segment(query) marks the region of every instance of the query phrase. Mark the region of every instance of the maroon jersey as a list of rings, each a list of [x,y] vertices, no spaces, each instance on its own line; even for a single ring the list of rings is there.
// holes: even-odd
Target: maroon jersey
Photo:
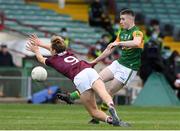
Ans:
[[[81,61],[72,53],[68,51],[64,51],[64,52],[50,57],[45,61],[46,65],[52,67],[56,70],[64,75],[70,79],[73,80],[76,75],[84,69],[87,68],[91,68],[92,66],[88,63],[84,61],[81,60]]]

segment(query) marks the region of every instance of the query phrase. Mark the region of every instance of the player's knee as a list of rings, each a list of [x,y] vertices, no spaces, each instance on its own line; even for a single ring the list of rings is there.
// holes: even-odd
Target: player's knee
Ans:
[[[108,87],[107,92],[111,95],[109,96],[113,96],[113,89],[109,89]]]

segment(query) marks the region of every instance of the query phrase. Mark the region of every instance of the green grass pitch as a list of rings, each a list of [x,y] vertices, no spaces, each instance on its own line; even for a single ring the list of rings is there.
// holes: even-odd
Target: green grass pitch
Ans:
[[[0,130],[6,130],[4,129],[15,130],[64,130],[62,129],[71,130],[110,130],[119,130],[123,129],[128,130],[139,129],[143,130],[144,129],[154,130],[152,129],[169,129],[171,130],[176,129],[180,129],[180,107],[145,107],[123,106],[116,106],[118,111],[118,115],[124,120],[131,123],[132,127],[128,128],[116,127],[103,123],[103,122],[98,125],[91,125],[87,123],[91,118],[86,111],[82,105],[71,105],[59,104],[55,105],[45,104],[40,105],[22,104],[0,104]]]

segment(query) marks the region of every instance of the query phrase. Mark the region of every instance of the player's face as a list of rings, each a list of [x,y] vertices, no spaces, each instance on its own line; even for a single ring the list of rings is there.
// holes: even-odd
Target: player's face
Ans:
[[[132,17],[128,15],[124,14],[126,15],[121,15],[120,18],[120,24],[123,29],[129,29],[130,25],[131,22],[132,24]]]

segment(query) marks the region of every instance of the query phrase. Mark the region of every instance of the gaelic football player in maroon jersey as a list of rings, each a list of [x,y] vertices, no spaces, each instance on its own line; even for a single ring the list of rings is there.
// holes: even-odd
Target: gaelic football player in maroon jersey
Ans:
[[[92,68],[90,64],[85,61],[81,60],[80,60],[71,52],[67,50],[63,39],[59,36],[53,36],[51,39],[51,44],[46,44],[42,43],[36,35],[31,35],[29,39],[29,41],[27,45],[27,50],[35,53],[36,57],[39,62],[51,67],[58,71],[58,72],[63,74],[65,76],[73,81],[77,89],[81,95],[80,96],[81,101],[91,116],[100,120],[106,122],[115,126],[124,126],[124,124],[121,120],[120,122],[115,109],[113,101],[111,97],[107,92],[104,84],[97,72]],[[112,116],[109,116],[105,113],[103,111],[99,110],[97,106],[95,97],[95,93],[97,93],[102,100],[109,106],[109,112]],[[39,50],[38,46],[45,48],[51,52],[52,56],[48,58],[43,57]]]

